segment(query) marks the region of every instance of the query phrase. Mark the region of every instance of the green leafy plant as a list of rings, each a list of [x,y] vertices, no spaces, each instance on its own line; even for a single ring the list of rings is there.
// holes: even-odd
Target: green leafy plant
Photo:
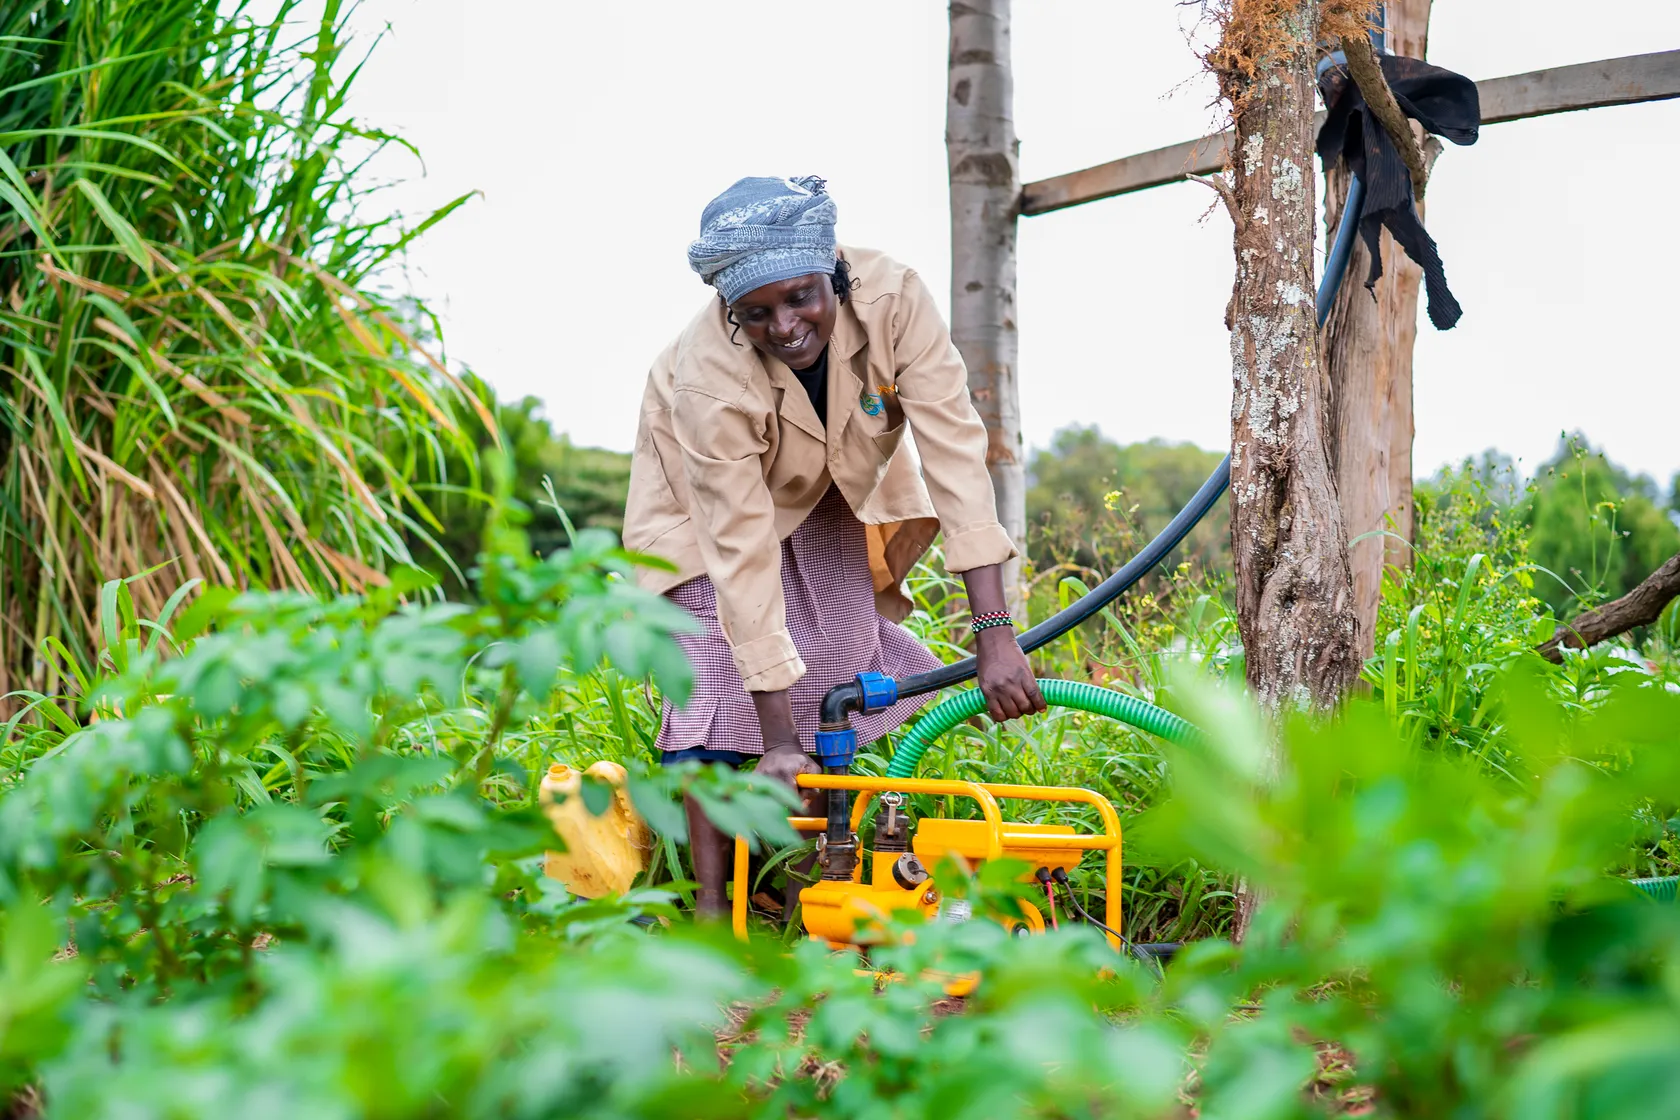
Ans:
[[[1496,680],[1509,725],[1507,749],[1518,783],[1470,758],[1427,750],[1393,728],[1379,704],[1358,704],[1336,721],[1290,724],[1282,773],[1263,781],[1267,732],[1236,702],[1198,695],[1193,708],[1209,735],[1207,748],[1169,749],[1174,791],[1148,824],[1149,842],[1189,852],[1261,883],[1268,898],[1243,949],[1207,943],[1169,972],[1166,994],[1211,1034],[1201,1076],[1210,1112],[1242,1103],[1243,1115],[1308,1116],[1297,1090],[1327,1043],[1350,1054],[1360,1098],[1375,1097],[1380,1115],[1654,1116],[1675,1100],[1680,992],[1672,982],[1680,944],[1680,910],[1654,903],[1605,874],[1643,847],[1639,805],[1680,803],[1676,745],[1680,698],[1644,681],[1624,677],[1588,710],[1560,703],[1531,666],[1517,665]],[[1254,1013],[1231,1019],[1229,1009],[1247,999]]]
[[[479,605],[403,603],[401,586],[326,601],[287,593],[206,594],[165,637],[135,621],[119,587],[110,595],[117,641],[71,730],[46,721],[15,724],[0,804],[1,1079],[54,1115],[216,1116],[275,1108],[341,1116],[993,1115],[1167,1117],[1192,1104],[1204,1115],[1311,1116],[1354,1105],[1393,1115],[1644,1116],[1671,1076],[1678,915],[1619,884],[1613,873],[1658,853],[1680,797],[1680,699],[1643,674],[1618,677],[1579,704],[1518,665],[1488,682],[1506,715],[1507,774],[1417,739],[1375,698],[1329,720],[1265,729],[1243,702],[1194,677],[1169,681],[1175,698],[1210,734],[1202,745],[1154,748],[1161,767],[1133,814],[1128,849],[1145,866],[1247,878],[1268,898],[1244,947],[1215,938],[1189,946],[1160,979],[1067,918],[1060,933],[1019,940],[988,920],[914,922],[868,959],[766,936],[746,943],[679,921],[671,892],[641,888],[620,899],[574,900],[540,874],[540,851],[554,843],[523,765],[568,689],[610,661],[625,680],[649,674],[680,696],[686,667],[669,656],[683,616],[622,578],[634,559],[597,536],[535,559],[503,471],[492,469],[502,507],[480,562]],[[685,789],[703,795],[738,828],[776,843],[792,798],[728,773],[639,770],[636,801],[663,830],[681,829],[671,801]],[[941,890],[986,911],[1019,905],[1018,868],[998,862],[971,879],[948,863],[936,871]],[[954,1001],[947,986],[978,974],[980,988]],[[1259,760],[1278,734],[1282,760],[1268,771]]]

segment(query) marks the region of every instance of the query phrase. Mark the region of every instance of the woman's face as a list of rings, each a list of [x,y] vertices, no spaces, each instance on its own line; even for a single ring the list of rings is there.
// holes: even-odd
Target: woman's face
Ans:
[[[729,306],[736,320],[755,348],[796,370],[803,370],[815,364],[829,341],[834,329],[839,303],[828,274],[817,273],[768,284],[747,293]]]

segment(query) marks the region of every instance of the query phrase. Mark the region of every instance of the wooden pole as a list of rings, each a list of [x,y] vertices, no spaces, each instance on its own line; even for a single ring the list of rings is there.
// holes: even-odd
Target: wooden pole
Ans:
[[[971,396],[988,434],[987,459],[1000,521],[1022,554],[1026,552],[1025,464],[1017,378],[1018,334],[1016,322],[1016,229],[1019,197],[1018,148],[1012,117],[1013,85],[1011,67],[1010,0],[954,0],[949,7],[947,142],[950,187],[952,286],[951,335],[967,367]],[[1005,566],[1004,581],[1012,612],[1022,619],[1021,560]]]
[[[1412,366],[1422,270],[1405,256],[1385,229],[1379,242],[1384,272],[1373,293],[1363,285],[1372,260],[1363,239],[1356,239],[1344,281],[1321,336],[1329,382],[1330,456],[1350,547],[1349,559],[1360,659],[1371,656],[1384,566],[1409,567],[1413,531],[1412,447],[1414,430]],[[1425,56],[1431,0],[1388,0],[1386,25],[1390,52],[1420,59]],[[1350,175],[1340,162],[1327,173],[1325,218],[1328,242],[1340,223]]]

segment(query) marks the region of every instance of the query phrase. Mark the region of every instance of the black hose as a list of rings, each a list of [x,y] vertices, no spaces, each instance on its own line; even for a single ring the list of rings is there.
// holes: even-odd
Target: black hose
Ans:
[[[1183,942],[1164,942],[1162,943],[1140,943],[1135,946],[1138,952],[1145,954],[1163,964],[1169,963],[1183,947]]]
[[[1229,480],[1229,459],[1227,455],[1190,501],[1158,535],[1130,561],[1075,603],[1019,636],[1018,640],[1023,651],[1029,653],[1050,643],[1086,621],[1139,581],[1184,539],[1224,492]],[[971,657],[930,672],[906,678],[898,682],[899,697],[916,696],[949,687],[972,678],[977,670],[977,659]]]

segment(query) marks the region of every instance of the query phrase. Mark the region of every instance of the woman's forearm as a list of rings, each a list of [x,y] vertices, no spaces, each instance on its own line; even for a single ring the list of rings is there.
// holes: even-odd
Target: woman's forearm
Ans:
[[[978,661],[977,680],[993,719],[1000,722],[1045,709],[1045,703],[1025,654],[1018,645],[1014,626],[989,626],[976,631],[975,648]],[[963,572],[971,614],[975,616],[1007,613],[1008,607],[1004,592],[1001,565],[989,565]]]
[[[971,569],[962,574],[971,613],[975,615],[997,613],[1007,611],[1007,603],[1003,588],[1002,565],[994,564]]]
[[[772,692],[755,691],[750,693],[760,726],[764,743],[767,750],[780,746],[792,746],[799,749],[799,739],[792,711],[790,694],[786,689]]]

